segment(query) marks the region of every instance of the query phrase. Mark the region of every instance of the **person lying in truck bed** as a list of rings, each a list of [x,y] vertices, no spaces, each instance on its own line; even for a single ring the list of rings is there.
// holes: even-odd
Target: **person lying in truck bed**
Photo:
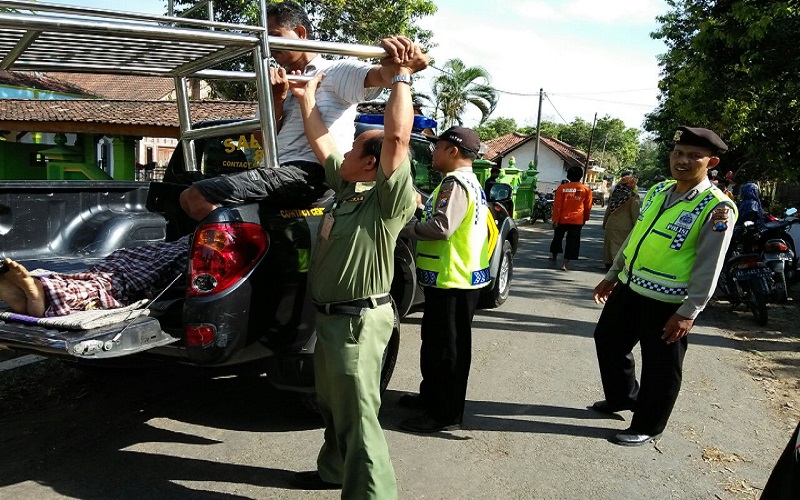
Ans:
[[[21,264],[7,257],[0,265],[0,299],[15,313],[36,317],[64,316],[74,311],[118,308],[145,298],[149,292],[159,291],[178,277],[187,267],[188,261],[190,234],[171,242],[156,242],[115,251],[83,272],[70,274],[51,273],[34,276]]]
[[[359,102],[376,98],[383,88],[391,88],[394,69],[389,63],[399,57],[397,45],[384,38],[380,44],[389,56],[379,65],[371,65],[365,62],[351,59],[327,60],[317,53],[297,51],[273,51],[272,56],[283,68],[270,68],[277,129],[277,153],[280,164],[278,169],[261,167],[197,181],[181,194],[180,201],[182,209],[194,220],[201,220],[219,206],[230,206],[269,198],[283,202],[312,201],[324,193],[325,172],[315,155],[305,135],[300,106],[289,90],[287,71],[309,76],[324,72],[326,76],[317,90],[316,98],[323,120],[341,151],[351,151],[355,133],[356,106]],[[305,10],[292,0],[278,2],[267,6],[267,23],[269,36],[298,39],[314,39],[312,27]],[[410,71],[417,72],[427,67],[427,60],[409,60],[407,66]]]

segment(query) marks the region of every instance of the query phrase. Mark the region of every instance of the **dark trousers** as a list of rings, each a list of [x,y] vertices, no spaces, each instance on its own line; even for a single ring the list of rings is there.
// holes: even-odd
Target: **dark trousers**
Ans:
[[[797,449],[798,443],[798,432],[800,432],[800,423],[799,423],[782,454],[773,469],[760,498],[762,500],[797,500],[800,496],[800,462]]]
[[[633,432],[653,435],[661,433],[664,429],[677,399],[682,380],[682,364],[688,344],[687,335],[671,345],[661,338],[666,321],[677,311],[679,304],[665,303],[639,295],[620,282],[614,289],[605,305],[595,330],[594,337],[601,377],[606,400],[614,404],[636,401],[633,418],[630,427]],[[640,344],[642,359],[641,387],[635,377],[635,366],[632,350],[637,343]]]
[[[577,224],[558,224],[554,231],[554,236],[550,246],[550,253],[556,255],[562,252],[562,241],[566,233],[566,245],[564,251],[564,258],[570,260],[576,260],[579,258],[580,242],[580,235],[583,225]]]
[[[471,325],[480,294],[480,289],[443,289],[425,286],[425,305],[421,328],[421,371],[423,379],[420,386],[420,395],[429,405],[429,412],[434,419],[447,424],[462,422],[471,360],[471,344],[472,340]]]

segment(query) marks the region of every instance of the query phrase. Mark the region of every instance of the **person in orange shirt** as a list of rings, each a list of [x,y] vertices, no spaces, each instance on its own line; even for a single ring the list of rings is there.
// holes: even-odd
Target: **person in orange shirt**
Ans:
[[[564,250],[564,258],[562,270],[567,271],[569,261],[578,259],[580,247],[580,234],[583,226],[589,218],[592,204],[592,192],[590,188],[580,182],[583,175],[583,169],[577,165],[567,169],[567,178],[569,182],[560,185],[557,189],[555,195],[552,216],[554,235],[550,248],[552,256],[550,260],[555,263],[557,259],[558,254],[562,252],[562,241],[566,234],[566,244]]]

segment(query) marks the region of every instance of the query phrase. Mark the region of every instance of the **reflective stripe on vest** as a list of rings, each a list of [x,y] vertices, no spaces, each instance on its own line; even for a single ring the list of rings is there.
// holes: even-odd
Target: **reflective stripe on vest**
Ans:
[[[729,198],[715,187],[698,194],[690,200],[681,201],[669,208],[663,209],[667,192],[676,182],[668,181],[654,187],[646,196],[641,213],[623,253],[625,257],[625,265],[618,278],[637,293],[663,302],[680,303],[687,297],[691,270],[696,259],[696,241],[704,224],[708,220],[710,213],[720,202],[727,201],[734,211]]]
[[[448,240],[417,241],[417,277],[420,284],[440,288],[451,288],[466,289],[483,287],[491,281],[488,256],[488,229],[486,220],[488,211],[484,192],[474,174],[455,171],[447,175],[465,188],[468,198],[468,205],[466,215],[458,227]],[[437,199],[443,182],[436,188],[429,199],[423,214],[422,221],[427,221],[432,217],[434,210],[433,204]]]

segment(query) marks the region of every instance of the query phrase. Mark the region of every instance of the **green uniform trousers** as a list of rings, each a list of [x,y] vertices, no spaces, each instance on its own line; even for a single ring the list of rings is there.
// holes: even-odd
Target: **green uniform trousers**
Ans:
[[[377,417],[381,403],[380,380],[383,353],[392,334],[394,314],[390,303],[366,311],[360,316],[317,314],[316,334],[317,340],[314,356],[316,387],[318,402],[325,425],[324,442],[317,460],[318,473],[325,481],[342,483],[342,499],[369,499],[384,500],[397,498],[396,480],[385,437]]]

